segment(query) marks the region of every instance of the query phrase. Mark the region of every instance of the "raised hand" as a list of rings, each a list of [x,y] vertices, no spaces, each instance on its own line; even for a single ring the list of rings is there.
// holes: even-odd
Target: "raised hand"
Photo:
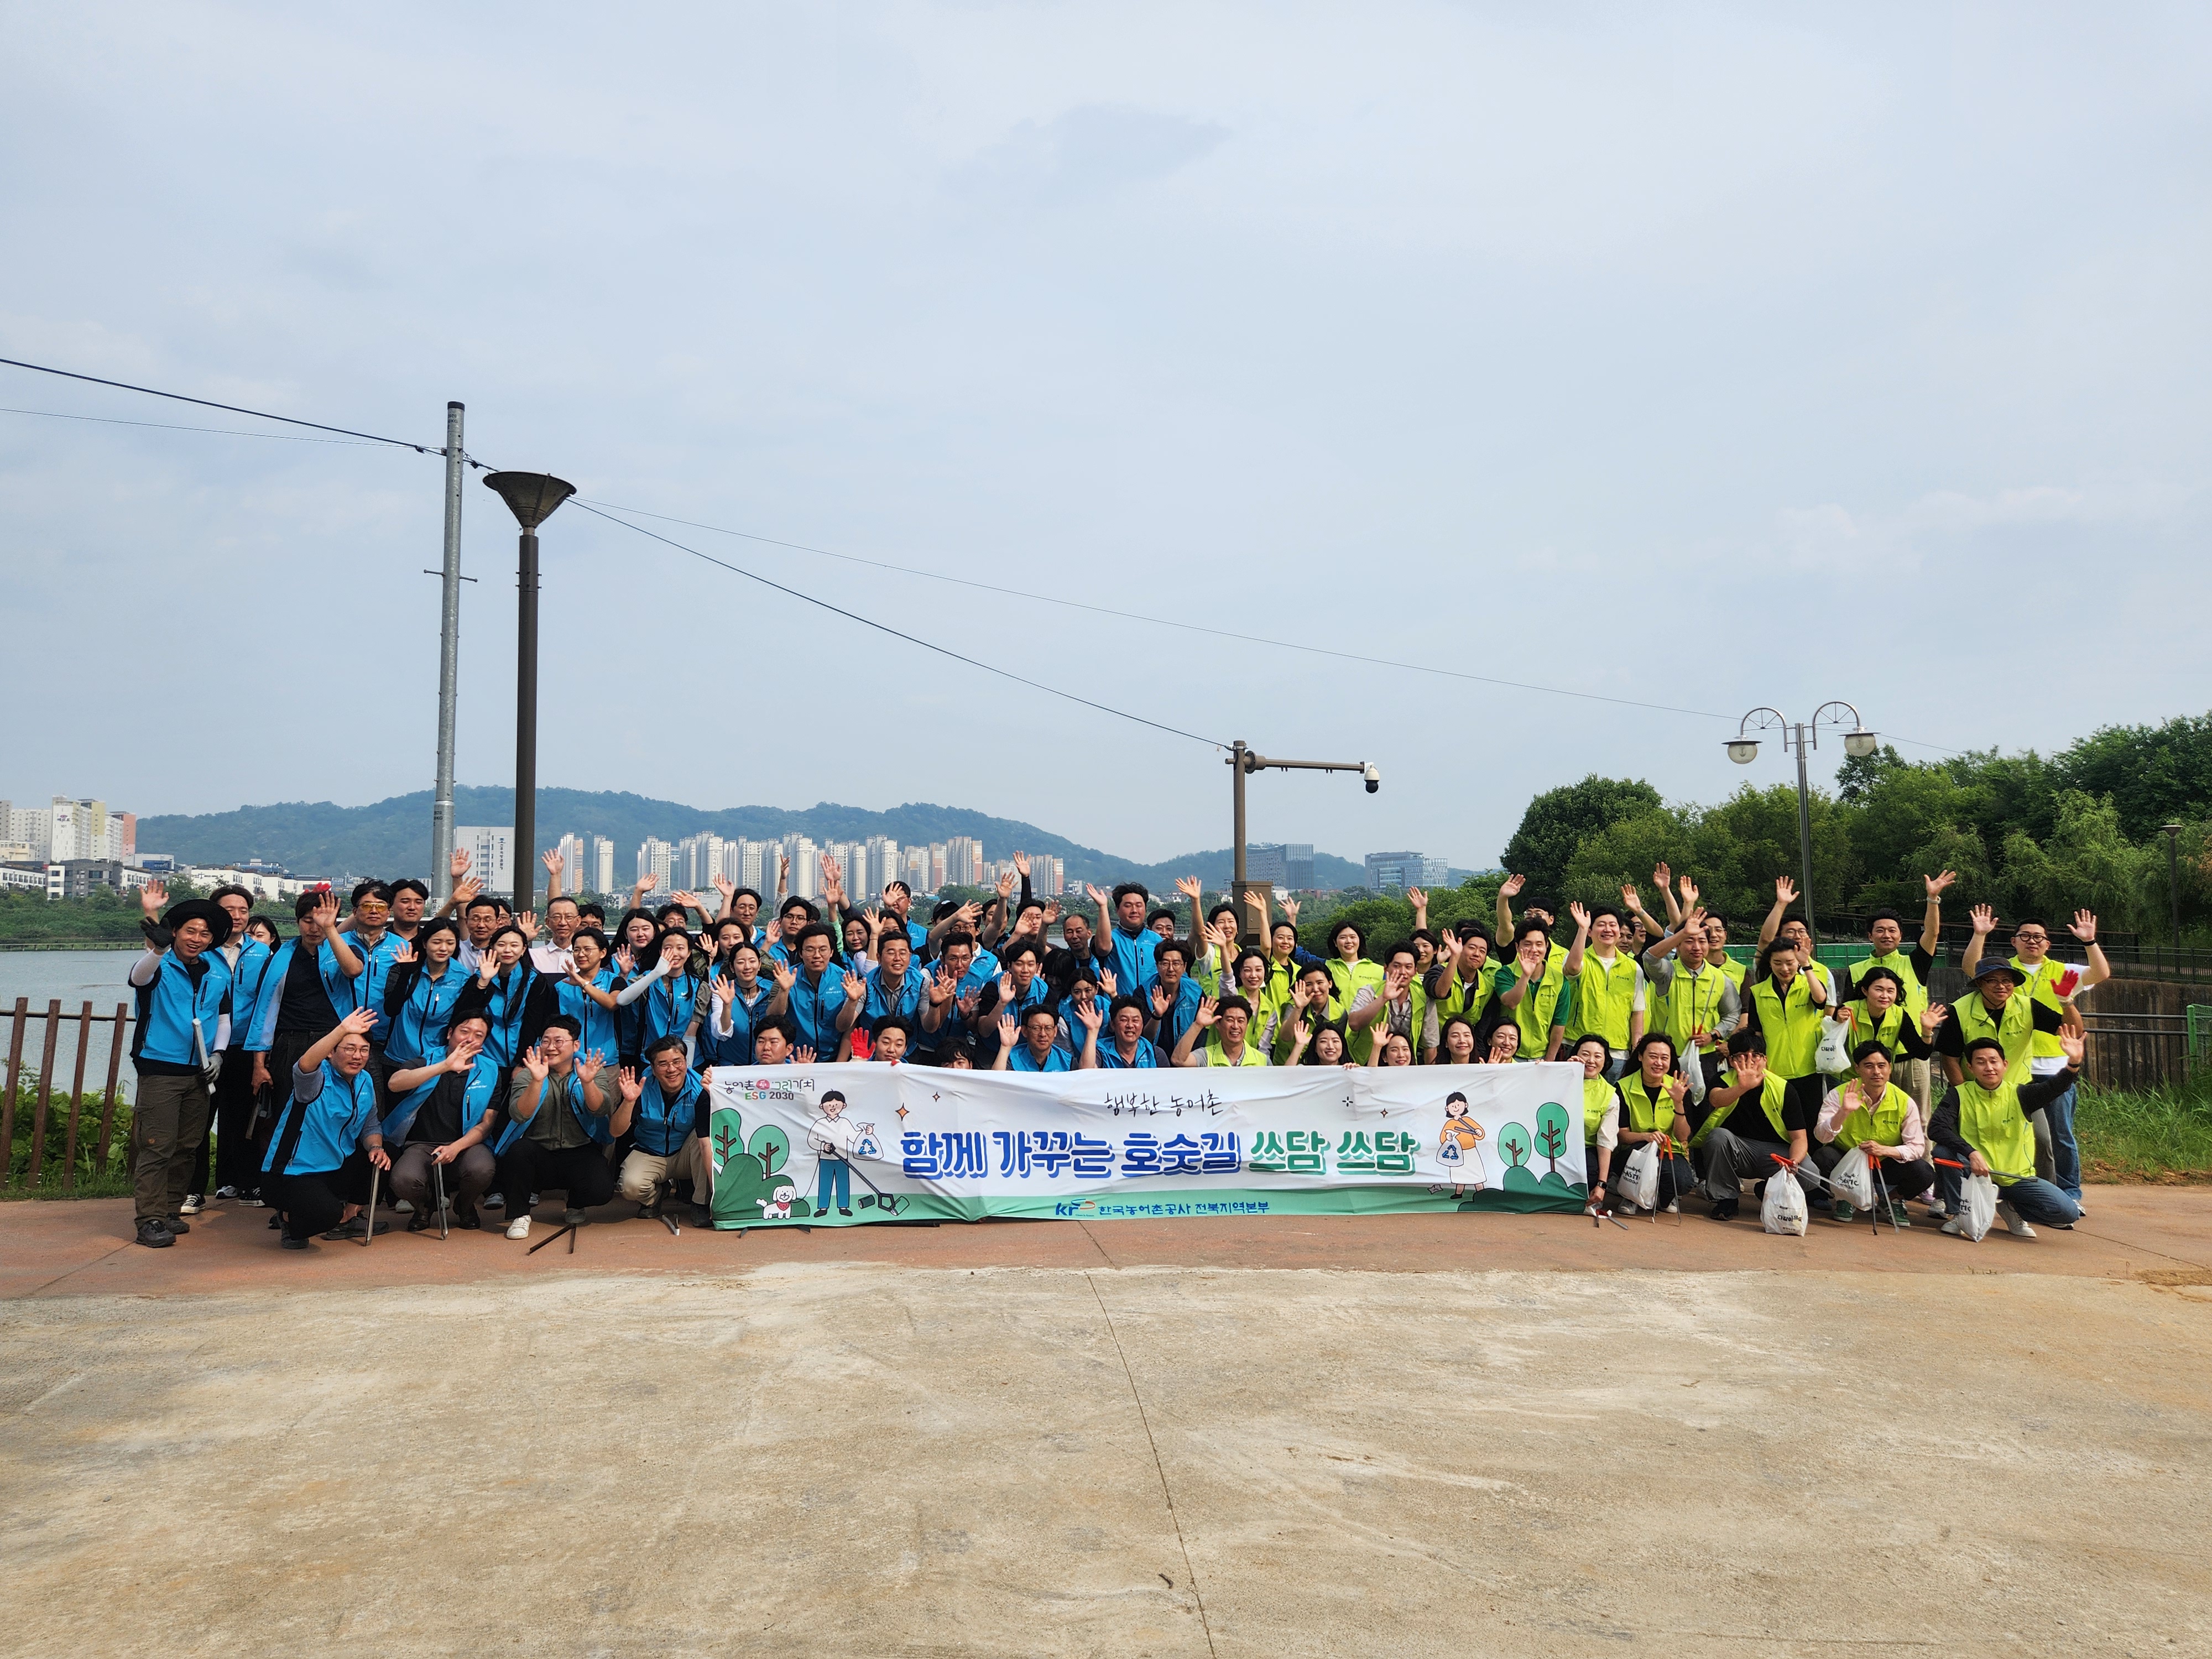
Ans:
[[[1095,998],[1083,999],[1075,1008],[1076,1018],[1087,1031],[1095,1035],[1102,1026],[1103,1018]]]
[[[595,1079],[605,1062],[596,1051],[586,1049],[576,1064],[575,1070],[580,1081],[588,1085]]]
[[[523,1056],[524,1064],[533,1081],[542,1085],[550,1075],[550,1064],[544,1059],[540,1048],[534,1044]]]
[[[1568,908],[1570,915],[1577,924],[1579,930],[1587,931],[1590,924],[1590,916],[1588,909],[1579,900],[1571,902]]]
[[[1774,887],[1777,902],[1785,906],[1796,901],[1798,892],[1794,880],[1786,875],[1776,878]]]
[[[1293,896],[1285,895],[1280,897],[1279,901],[1286,920],[1295,926],[1299,912],[1300,902]]]
[[[1217,998],[1208,995],[1200,998],[1195,1017],[1195,1024],[1201,1030],[1210,1028],[1215,1024],[1217,1017]]]
[[[797,972],[788,959],[771,957],[769,963],[772,979],[779,991],[788,993],[796,983]]]
[[[1638,890],[1633,883],[1624,883],[1620,890],[1624,907],[1632,913],[1640,913],[1642,908]]]
[[[1679,1110],[1687,1093],[1687,1079],[1678,1072],[1669,1072],[1664,1086],[1668,1098],[1673,1105]]]
[[[866,987],[864,981],[856,974],[848,970],[842,977],[842,987],[848,1000],[859,1000],[865,997]]]
[[[1986,935],[1994,931],[1997,919],[1992,908],[1984,902],[1971,908],[1970,914],[1973,932],[1978,935]]]
[[[1655,887],[1663,894],[1672,882],[1672,875],[1669,865],[1663,860],[1656,865],[1652,875],[1652,878]]]
[[[416,963],[419,958],[410,945],[403,942],[394,952],[391,960],[393,965]]]
[[[1523,874],[1509,874],[1500,889],[1501,896],[1510,899],[1518,895],[1524,888],[1526,878]]]
[[[375,1012],[368,1008],[356,1008],[339,1020],[338,1028],[343,1033],[366,1036],[373,1030],[376,1018]]]
[[[457,878],[453,892],[456,908],[465,909],[468,903],[483,892],[483,884],[472,877],[462,877]],[[457,854],[458,858],[466,854]]]
[[[963,903],[955,914],[957,922],[969,931],[973,932],[982,916],[982,907],[973,900]]]
[[[724,974],[712,981],[710,993],[716,1001],[727,1005],[733,1004],[738,992],[733,975]]]
[[[146,883],[138,891],[143,912],[149,920],[156,919],[167,899],[167,888],[164,883],[155,880]]]
[[[1156,1018],[1164,1018],[1171,1006],[1170,999],[1167,991],[1157,986],[1153,988],[1150,1000]]]
[[[737,884],[725,874],[718,872],[711,878],[711,884],[726,903],[733,896]]]
[[[1108,907],[1109,903],[1109,895],[1095,884],[1085,884],[1085,893],[1092,902],[1103,908]]]
[[[1246,906],[1258,913],[1262,922],[1267,919],[1268,908],[1268,897],[1267,890],[1257,886],[1249,886],[1243,896]]]
[[[672,902],[685,906],[689,909],[704,909],[695,893],[687,890],[676,891],[671,894]]]
[[[949,968],[940,965],[935,975],[925,983],[925,994],[933,1005],[940,1006],[953,998],[957,991],[957,985],[951,975]]]
[[[1115,975],[1109,969],[1100,971],[1098,977],[1098,981],[1103,991],[1109,999],[1117,994],[1117,982]]]
[[[1754,1051],[1747,1053],[1740,1057],[1736,1068],[1739,1082],[1749,1085],[1762,1085],[1765,1078],[1767,1066],[1766,1056]]]
[[[1931,1040],[1936,1032],[1948,1019],[1949,1012],[1946,1004],[1932,1003],[1921,1014],[1919,1021],[1923,1037]]]
[[[2073,921],[2069,925],[2069,931],[2076,939],[2085,945],[2094,944],[2098,930],[2098,919],[2093,912],[2085,908],[2077,910]]]
[[[1182,876],[1176,878],[1175,885],[1177,892],[1184,897],[1195,901],[1202,900],[1202,884],[1196,876]]]
[[[1410,905],[1417,910],[1425,910],[1429,898],[1425,890],[1417,887],[1409,886],[1405,890],[1405,895]]]
[[[2057,1034],[2057,1041],[2070,1066],[2078,1069],[2083,1063],[2086,1048],[2083,1035],[2069,1028],[2065,1028]]]
[[[801,1044],[794,1049],[793,1054],[793,1063],[800,1066],[807,1066],[815,1063],[817,1057],[817,1051],[811,1047]]]
[[[1045,925],[1048,928],[1061,917],[1061,907],[1057,898],[1046,900],[1044,915]]]
[[[449,860],[449,877],[457,883],[465,876],[471,861],[471,854],[466,848],[458,848],[453,851]]]
[[[642,1080],[636,1070],[630,1067],[623,1067],[618,1072],[617,1085],[620,1098],[626,1103],[634,1105],[642,1096]]]
[[[1025,852],[1017,850],[1013,855],[1013,865],[1018,874],[1024,878],[1029,878],[1031,872],[1030,859]]]
[[[787,894],[792,890],[789,883],[791,862],[788,854],[780,855],[779,865],[779,890]]]
[[[1954,884],[1957,878],[1954,872],[1946,870],[1935,876],[1923,876],[1927,896],[1931,899],[1938,897]]]
[[[312,915],[319,927],[325,933],[334,930],[338,912],[338,902],[334,892],[326,890],[320,895]]]
[[[1017,1041],[1019,1029],[1018,1024],[1010,1008],[1000,1015],[997,1023],[1000,1044],[1002,1048],[1011,1048]]]
[[[564,862],[561,854],[556,849],[549,849],[541,854],[541,862],[550,876],[558,877],[562,872]]]
[[[1293,985],[1291,992],[1291,1001],[1296,1009],[1302,1012],[1311,1005],[1314,999],[1302,980]]]
[[[996,890],[1000,900],[1005,901],[1011,897],[1016,879],[1012,871],[1001,872],[996,882]]]
[[[617,965],[626,976],[635,972],[636,966],[635,954],[627,943],[617,947],[613,958]]]
[[[639,878],[634,886],[634,892],[641,896],[652,890],[658,885],[659,879],[657,872],[649,872]]]
[[[1692,878],[1686,873],[1679,880],[1678,890],[1683,904],[1686,907],[1695,907],[1698,903],[1701,890]]]
[[[526,910],[515,914],[514,922],[524,933],[526,938],[535,940],[540,931],[539,921],[534,912]]]

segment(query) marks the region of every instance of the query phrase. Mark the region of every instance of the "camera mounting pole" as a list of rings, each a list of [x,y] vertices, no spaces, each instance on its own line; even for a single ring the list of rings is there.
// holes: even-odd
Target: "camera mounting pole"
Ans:
[[[1246,853],[1247,823],[1245,786],[1246,775],[1261,769],[1309,769],[1327,772],[1355,772],[1362,775],[1369,794],[1379,791],[1380,770],[1372,763],[1300,761],[1264,757],[1249,749],[1243,739],[1235,740],[1224,762],[1232,767],[1232,902],[1249,929],[1246,895],[1257,890],[1271,898],[1273,884],[1248,882]],[[1265,945],[1264,929],[1258,942]]]

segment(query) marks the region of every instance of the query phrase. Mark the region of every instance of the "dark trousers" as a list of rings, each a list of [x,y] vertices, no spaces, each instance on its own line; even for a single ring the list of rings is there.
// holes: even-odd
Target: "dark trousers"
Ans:
[[[443,1177],[444,1190],[459,1214],[466,1215],[491,1186],[496,1173],[495,1160],[489,1149],[480,1144],[466,1149],[446,1168]],[[388,1182],[395,1199],[403,1199],[422,1209],[434,1202],[435,1195],[431,1170],[433,1146],[425,1141],[407,1144],[395,1158]]]
[[[1784,1172],[1774,1158],[1789,1155],[1787,1146],[1768,1140],[1755,1140],[1739,1136],[1724,1126],[1711,1131],[1703,1149],[1703,1193],[1717,1202],[1735,1203],[1739,1198],[1741,1180],[1762,1181]],[[1820,1190],[1810,1172],[1795,1176],[1809,1200]]]
[[[604,1149],[594,1144],[557,1151],[550,1150],[524,1136],[496,1159],[496,1183],[504,1195],[509,1221],[528,1215],[532,1193],[564,1192],[569,1208],[586,1209],[610,1202],[615,1190],[615,1174]]]
[[[210,1094],[201,1075],[196,1071],[185,1076],[141,1075],[137,1079],[130,1137],[137,1221],[175,1217],[189,1188],[194,1146],[205,1139]]]
[[[1925,1158],[1910,1160],[1881,1159],[1872,1161],[1880,1176],[1877,1194],[1885,1188],[1891,1201],[1900,1202],[1924,1194],[1935,1185],[1936,1170]],[[1824,1175],[1831,1174],[1844,1158],[1845,1150],[1832,1143],[1814,1143],[1810,1150],[1812,1159]]]
[[[214,1124],[214,1185],[210,1187],[210,1142],[204,1136],[199,1143],[189,1191],[203,1194],[227,1186],[246,1194],[258,1186],[260,1176],[252,1156],[255,1095],[251,1081],[253,1056],[235,1047],[226,1054],[211,1104]]]
[[[283,1213],[284,1237],[309,1239],[339,1224],[346,1204],[365,1204],[369,1194],[371,1168],[365,1152],[356,1151],[338,1170],[289,1175],[275,1181],[275,1202]]]

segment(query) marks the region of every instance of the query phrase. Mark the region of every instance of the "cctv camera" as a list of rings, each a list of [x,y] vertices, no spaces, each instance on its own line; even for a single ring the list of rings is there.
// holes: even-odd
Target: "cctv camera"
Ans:
[[[1366,792],[1371,794],[1379,792],[1380,780],[1379,768],[1370,763],[1364,769],[1363,775]]]

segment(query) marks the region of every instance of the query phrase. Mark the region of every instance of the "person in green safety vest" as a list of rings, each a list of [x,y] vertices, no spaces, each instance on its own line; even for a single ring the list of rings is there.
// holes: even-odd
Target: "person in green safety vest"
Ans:
[[[1905,1200],[1928,1193],[1935,1184],[1936,1170],[1927,1156],[1927,1141],[1917,1103],[1893,1081],[1892,1052],[1882,1042],[1871,1038],[1860,1042],[1853,1051],[1853,1075],[1827,1096],[1814,1127],[1813,1159],[1824,1175],[1831,1174],[1851,1149],[1862,1149],[1877,1170],[1876,1202],[1887,1193],[1890,1218],[1899,1227],[1910,1226],[1904,1207]],[[1854,1220],[1854,1206],[1839,1196],[1833,1200],[1833,1218],[1846,1223]]]
[[[1222,998],[1203,997],[1191,1026],[1183,1032],[1172,1055],[1174,1065],[1183,1067],[1267,1066],[1270,1063],[1267,1051],[1256,1042],[1247,1040],[1251,1035],[1252,1007],[1241,995]]]
[[[1838,1002],[1847,1003],[1863,997],[1862,976],[1877,969],[1887,969],[1899,979],[1907,1014],[1915,1017],[1928,1006],[1928,982],[1941,956],[1942,895],[1956,882],[1955,873],[1947,869],[1934,876],[1923,876],[1926,901],[1918,939],[1906,950],[1904,918],[1894,909],[1878,909],[1869,921],[1867,939],[1874,954],[1850,965],[1839,978]],[[1893,1079],[1912,1095],[1921,1107],[1923,1121],[1931,1106],[1931,1064],[1923,1057],[1898,1060],[1893,1053]]]
[[[1786,876],[1776,878],[1776,900],[1763,924],[1758,942],[1761,951],[1777,939],[1790,939],[1798,948],[1800,969],[1821,981],[1832,1001],[1836,989],[1832,972],[1819,962],[1814,939],[1802,918],[1786,914],[1787,908],[1798,896],[1794,881]],[[1755,982],[1760,974],[1756,962],[1748,977]]]
[[[1711,1087],[1721,1067],[1725,1041],[1739,1024],[1741,1012],[1738,982],[1711,960],[1704,910],[1693,908],[1645,952],[1647,1030],[1665,1032],[1680,1055],[1698,1064],[1697,1092]]]
[[[1892,1080],[1903,1086],[1904,1075],[1910,1064],[1929,1062],[1936,1052],[1932,1037],[1948,1018],[1948,1005],[1923,1002],[1917,1017],[1906,1007],[1907,988],[1897,973],[1887,967],[1868,967],[1862,963],[1858,975],[1850,981],[1857,999],[1830,1007],[1828,1018],[1846,1026],[1845,1041],[1853,1054],[1863,1042],[1877,1041],[1891,1056]]]
[[[1422,1047],[1425,1063],[1437,1063],[1444,1022],[1458,1016],[1474,1025],[1483,1022],[1495,989],[1496,976],[1490,962],[1490,939],[1481,922],[1470,919],[1446,930],[1440,941],[1438,959],[1424,978],[1426,1007]]]
[[[1658,1207],[1669,1213],[1679,1212],[1679,1195],[1695,1185],[1695,1174],[1686,1152],[1692,1129],[1684,1109],[1689,1085],[1678,1068],[1674,1041],[1663,1030],[1645,1032],[1632,1049],[1631,1067],[1617,1085],[1623,1110],[1619,1134],[1623,1161],[1645,1143],[1656,1143],[1659,1163]]]
[[[1325,964],[1333,984],[1335,999],[1348,1013],[1358,993],[1363,988],[1380,988],[1385,975],[1382,964],[1364,959],[1365,933],[1355,924],[1346,921],[1333,926],[1328,933],[1329,957]],[[1356,1059],[1364,1063],[1369,1059],[1370,1045],[1364,1042],[1363,1034],[1347,1031],[1347,1042],[1352,1047]]]
[[[1644,1033],[1645,982],[1640,963],[1633,952],[1621,948],[1624,934],[1622,912],[1607,905],[1591,911],[1576,901],[1568,907],[1577,927],[1562,972],[1576,988],[1569,1040],[1592,1032],[1604,1038],[1612,1054],[1606,1071],[1608,1082],[1617,1080],[1626,1066],[1628,1050]]]
[[[1580,1065],[1583,1073],[1581,1118],[1585,1146],[1587,1206],[1593,1213],[1607,1212],[1607,1180],[1618,1138],[1621,1101],[1613,1082],[1605,1075],[1612,1056],[1602,1036],[1589,1032],[1576,1041],[1565,1057]]]
[[[1495,1003],[1503,1014],[1519,1025],[1519,1050],[1525,1058],[1556,1059],[1565,1039],[1566,1023],[1573,1017],[1574,982],[1565,976],[1565,952],[1556,955],[1546,923],[1528,919],[1516,931],[1513,961],[1500,970]]]
[[[1513,920],[1510,901],[1522,891],[1526,878],[1519,874],[1510,874],[1502,884],[1496,901],[1496,921],[1495,945],[1501,952],[1516,945],[1521,936]],[[1563,963],[1567,949],[1553,939],[1556,916],[1547,906],[1532,897],[1523,913],[1523,922],[1540,922],[1544,928],[1552,961]]]
[[[2022,1082],[2016,1079],[2006,1048],[1994,1037],[1979,1037],[1968,1042],[1965,1058],[1969,1074],[1937,1107],[1929,1133],[1939,1151],[1976,1174],[1991,1176],[2002,1194],[1996,1211],[2013,1237],[2033,1238],[2033,1222],[2069,1229],[2082,1214],[2079,1205],[2056,1185],[2035,1175],[2032,1115],[2076,1084],[2084,1051],[2081,1032],[2069,1028],[2057,1034],[2065,1063],[2060,1073]],[[1954,1213],[1942,1231],[1953,1235],[1962,1231],[1955,1212],[1960,1201],[1964,1174],[1953,1167],[1937,1170],[1947,1205]]]
[[[2060,1010],[2018,994],[2027,976],[2008,963],[1989,957],[1978,963],[1965,993],[1952,1005],[1951,1016],[1936,1034],[1936,1046],[1947,1077],[1954,1088],[1965,1080],[1964,1057],[1966,1045],[1983,1036],[1996,1041],[2006,1055],[2011,1081],[2026,1083],[2033,1074],[2030,1063],[2033,1035],[2040,1031],[2057,1037],[2067,1023]]]
[[[1393,1035],[1406,1036],[1410,1049],[1419,1038],[1425,1025],[1426,995],[1418,978],[1418,953],[1410,943],[1390,945],[1383,953],[1383,983],[1378,987],[1363,986],[1355,992],[1347,1009],[1347,1031],[1356,1054],[1364,1052],[1371,1056],[1375,1044]]]
[[[1808,1160],[1810,1129],[1817,1113],[1817,1104],[1808,1105],[1804,1092],[1772,1069],[1760,1033],[1740,1030],[1729,1043],[1733,1069],[1722,1085],[1708,1092],[1705,1119],[1691,1137],[1691,1150],[1702,1177],[1702,1192],[1712,1200],[1711,1219],[1727,1221],[1737,1216],[1742,1181],[1762,1182],[1784,1173],[1777,1158],[1786,1158],[1793,1167],[1789,1173],[1806,1191],[1808,1206],[1816,1184]]]
[[[2093,911],[2078,910],[2068,930],[2084,948],[2085,963],[2072,965],[2051,958],[2051,929],[2039,919],[2025,919],[2013,925],[2011,965],[2025,976],[2025,986],[2039,1006],[2060,1012],[2069,1025],[2081,1025],[2075,1000],[2111,976],[2111,969],[2097,941],[2098,921]],[[2036,1127],[2038,1172],[2081,1205],[2080,1150],[2073,1129],[2075,1096],[2070,1091],[2051,1100],[2033,1120]],[[2055,1033],[2039,1029],[2031,1039],[2029,1068],[2036,1078],[2056,1074],[2065,1064]],[[1970,975],[1975,972],[1996,918],[1985,907],[1976,907],[1974,936],[1966,952],[1964,966]]]
[[[1816,1109],[1825,1092],[1825,1082],[1820,1079],[1815,1059],[1822,1025],[1822,1013],[1831,1001],[1826,981],[1805,970],[1802,951],[1791,939],[1778,937],[1763,947],[1744,999],[1742,1028],[1758,1030],[1763,1036],[1768,1071],[1789,1080],[1811,1079],[1802,1086],[1810,1091],[1808,1109]]]

